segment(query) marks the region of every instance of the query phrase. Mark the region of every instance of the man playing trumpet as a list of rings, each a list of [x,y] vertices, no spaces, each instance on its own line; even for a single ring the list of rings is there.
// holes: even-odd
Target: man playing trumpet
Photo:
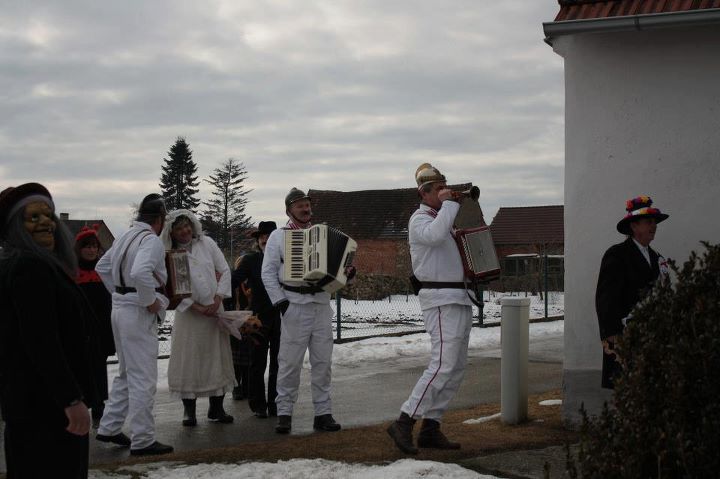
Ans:
[[[423,418],[417,442],[418,447],[442,449],[460,449],[460,444],[449,441],[440,430],[440,422],[463,379],[467,356],[469,336],[472,324],[472,304],[463,283],[464,273],[461,257],[452,234],[453,223],[460,207],[459,203],[453,200],[460,199],[447,186],[445,178],[436,168],[425,162],[416,171],[415,177],[421,202],[419,207],[409,220],[409,242],[413,272],[420,284],[419,297],[426,329],[431,339],[431,361],[402,407],[400,416],[388,429],[388,433],[402,452],[415,455],[418,451],[413,442],[412,431],[417,418]]]

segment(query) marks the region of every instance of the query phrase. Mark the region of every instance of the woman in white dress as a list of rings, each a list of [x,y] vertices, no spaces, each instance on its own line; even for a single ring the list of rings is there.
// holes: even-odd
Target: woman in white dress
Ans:
[[[223,405],[224,395],[236,385],[229,337],[226,331],[219,328],[214,315],[223,310],[222,300],[231,296],[231,273],[227,262],[218,246],[211,238],[203,234],[200,223],[195,215],[189,210],[179,209],[168,214],[161,236],[166,249],[185,249],[188,253],[192,291],[192,297],[183,299],[176,309],[172,335],[171,351],[168,368],[168,382],[171,396],[182,399],[184,410],[183,426],[196,426],[196,398],[209,396],[208,418],[211,422],[232,423],[234,418],[225,412]]]

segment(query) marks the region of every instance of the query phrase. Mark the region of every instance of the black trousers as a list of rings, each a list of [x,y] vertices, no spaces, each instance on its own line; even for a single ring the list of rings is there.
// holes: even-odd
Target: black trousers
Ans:
[[[88,478],[88,464],[89,442],[88,435],[78,436],[65,431],[64,427],[55,425],[48,425],[44,422],[9,422],[5,424],[4,441],[7,472],[7,479],[42,479],[47,478],[84,479]]]
[[[275,399],[277,395],[276,387],[278,371],[278,355],[280,344],[280,337],[281,329],[279,312],[273,308],[268,314],[261,319],[263,324],[262,335],[256,335],[252,345],[249,378],[248,405],[252,411],[268,411],[271,415],[276,413]],[[264,377],[268,362],[268,352],[270,359],[267,389],[267,396],[265,386]]]

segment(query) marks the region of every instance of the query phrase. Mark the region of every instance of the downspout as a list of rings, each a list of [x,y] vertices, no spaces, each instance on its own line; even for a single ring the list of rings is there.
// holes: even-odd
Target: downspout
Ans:
[[[544,41],[551,46],[554,39],[561,36],[567,35],[587,33],[649,30],[669,27],[709,25],[720,23],[720,8],[675,12],[589,19],[548,22],[542,23],[545,36]]]

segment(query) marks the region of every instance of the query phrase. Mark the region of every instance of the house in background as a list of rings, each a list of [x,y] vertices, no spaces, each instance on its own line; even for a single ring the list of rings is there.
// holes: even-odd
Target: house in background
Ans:
[[[711,212],[720,204],[720,90],[717,83],[720,78],[720,0],[617,0],[613,1],[559,0],[560,9],[555,20],[544,24],[545,41],[565,60],[565,309],[563,387],[563,416],[568,423],[578,423],[581,404],[591,413],[598,413],[610,393],[600,388],[601,348],[593,299],[602,255],[609,246],[625,239],[614,228],[623,215],[625,200],[643,194],[651,196],[659,208],[671,216],[659,226],[653,246],[665,256],[683,262],[692,250],[701,251],[700,241],[720,242],[720,223]]]
[[[92,228],[96,224],[100,226],[97,232],[101,247],[103,251],[107,251],[112,245],[114,241],[114,236],[103,220],[99,219],[95,220],[82,220],[70,219],[69,214],[67,213],[59,213],[60,220],[66,225],[74,239],[78,232],[85,226]]]
[[[501,207],[495,216],[490,227],[501,268],[501,278],[491,288],[504,291],[528,290],[543,290],[545,260],[547,259],[549,290],[563,290],[564,242],[563,205],[546,206]]]
[[[358,242],[358,248],[354,261],[359,274],[358,283],[368,281],[368,277],[384,278],[381,282],[374,281],[373,291],[365,291],[370,296],[382,295],[389,291],[406,293],[409,287],[407,280],[412,271],[411,267],[408,242],[408,223],[411,216],[418,207],[419,199],[416,188],[387,190],[369,190],[346,192],[310,189],[308,193],[312,200],[313,224],[325,223],[340,230]],[[465,191],[472,187],[471,183],[448,185],[452,190]],[[384,290],[382,283],[392,282]]]

